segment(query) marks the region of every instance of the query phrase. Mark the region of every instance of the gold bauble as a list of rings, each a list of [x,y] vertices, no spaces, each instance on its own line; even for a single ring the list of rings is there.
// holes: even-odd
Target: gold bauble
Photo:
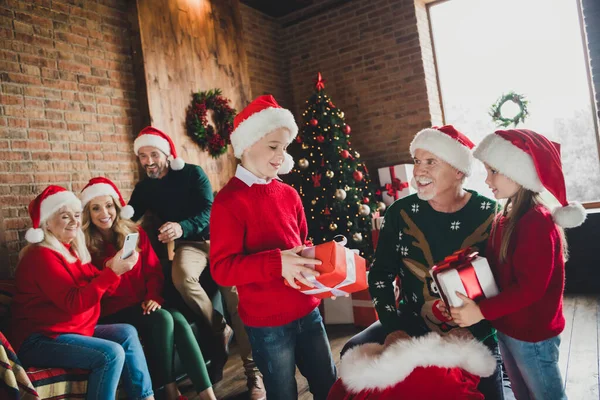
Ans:
[[[309,161],[307,159],[303,158],[298,161],[298,165],[300,169],[304,169],[308,168],[309,164]]]
[[[336,225],[338,224],[332,223],[329,225],[329,229],[332,231],[333,231],[337,230],[338,226]]]
[[[355,151],[355,156],[356,158],[360,158],[360,153],[357,151]]]
[[[350,189],[349,186],[346,185],[344,188],[344,189],[347,193]]]
[[[359,207],[359,214],[362,216],[366,216],[370,214],[370,208],[369,206],[365,204],[361,204]]]
[[[310,147],[305,143],[301,143],[303,144],[301,145],[302,149],[306,150]]]
[[[353,237],[353,241],[358,243],[362,242],[363,238],[361,233],[360,232],[356,232],[358,233],[353,234],[352,239]]]
[[[330,178],[330,179],[334,177],[334,172],[330,170],[327,170],[325,175],[329,178]]]
[[[340,111],[339,114],[341,118],[344,118],[344,114],[345,115],[343,111]]]
[[[341,189],[337,189],[335,193],[335,198],[340,201],[342,201],[346,198],[347,194],[345,190]]]
[[[347,224],[348,227],[352,227],[353,223],[350,221],[348,221]]]
[[[380,213],[381,212],[385,211],[387,206],[386,205],[384,202],[378,202],[377,205],[377,209]]]
[[[316,200],[312,200],[311,203],[312,205],[316,205],[317,201],[316,203]]]

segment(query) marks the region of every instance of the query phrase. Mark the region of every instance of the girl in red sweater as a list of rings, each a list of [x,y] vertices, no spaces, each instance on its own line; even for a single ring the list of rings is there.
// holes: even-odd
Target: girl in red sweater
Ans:
[[[106,400],[115,398],[118,383],[122,376],[127,397],[134,399],[153,399],[152,385],[143,351],[135,328],[126,324],[97,325],[100,309],[100,298],[118,285],[121,276],[131,269],[138,259],[137,251],[125,260],[121,259],[121,252],[100,272],[90,262],[90,257],[81,228],[81,202],[73,193],[61,187],[50,185],[28,207],[34,228],[27,230],[26,238],[31,244],[22,250],[15,278],[17,288],[11,308],[11,339],[19,357],[26,366],[89,369],[86,399]]]
[[[132,269],[122,276],[119,284],[113,292],[102,299],[101,323],[129,323],[137,328],[147,349],[146,354],[155,387],[165,387],[166,400],[185,399],[178,390],[173,369],[173,359],[176,344],[181,360],[201,399],[213,400],[215,397],[201,350],[188,322],[181,312],[173,308],[162,308],[164,301],[162,295],[164,278],[161,265],[144,230],[130,220],[134,210],[126,204],[114,183],[106,178],[99,177],[91,179],[82,191],[81,195],[83,206],[83,227],[87,245],[91,253],[94,265],[101,268],[116,257],[117,249],[122,248],[126,235],[135,232],[139,233],[138,247],[139,259]]]
[[[316,400],[325,400],[336,378],[336,371],[329,344],[318,308],[319,299],[296,290],[295,279],[312,286],[300,273],[318,275],[304,264],[320,264],[318,260],[303,258],[297,254],[306,242],[307,226],[300,197],[294,189],[278,180],[277,174],[290,172],[294,162],[286,152],[287,145],[295,138],[298,129],[291,113],[278,105],[272,96],[266,95],[257,98],[236,116],[231,140],[235,155],[243,161],[237,168],[236,174],[218,194],[213,204],[210,225],[211,246],[210,250],[211,272],[215,281],[222,286],[237,286],[239,297],[239,314],[248,332],[254,360],[263,376],[268,400],[290,400],[298,398],[295,374],[296,365],[309,382],[310,390]],[[290,286],[283,284],[286,279]]]
[[[488,173],[486,181],[497,199],[508,199],[503,211],[495,220],[486,253],[501,292],[498,296],[475,303],[464,296],[460,296],[466,303],[461,307],[451,309],[452,318],[461,326],[469,326],[485,318],[491,321],[497,330],[503,361],[517,399],[566,399],[563,383],[558,365],[560,334],[566,325],[562,310],[562,300],[564,285],[564,270],[567,245],[562,228],[578,227],[585,219],[585,211],[580,204],[567,202],[565,184],[560,158],[560,146],[531,130],[517,129],[496,132],[484,138],[473,154],[484,163]],[[542,202],[538,194],[547,189],[562,205],[551,212]]]

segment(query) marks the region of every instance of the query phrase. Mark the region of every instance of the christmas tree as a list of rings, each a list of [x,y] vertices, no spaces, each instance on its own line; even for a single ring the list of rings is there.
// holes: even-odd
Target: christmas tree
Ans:
[[[348,247],[360,250],[360,255],[370,260],[373,253],[371,234],[371,203],[375,203],[367,168],[360,160],[360,154],[351,148],[350,135],[351,129],[344,119],[344,113],[336,107],[325,91],[324,81],[319,72],[316,84],[316,90],[307,102],[307,108],[302,115],[299,134],[290,150],[297,160],[296,166],[290,173],[289,182],[299,193],[302,199],[306,214],[309,232],[309,239],[315,244],[333,240],[336,235],[344,235],[348,240]]]

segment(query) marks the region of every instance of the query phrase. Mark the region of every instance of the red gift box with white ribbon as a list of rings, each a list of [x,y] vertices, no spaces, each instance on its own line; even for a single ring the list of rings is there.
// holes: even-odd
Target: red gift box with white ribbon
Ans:
[[[311,288],[297,281],[296,282],[300,287],[300,291],[308,295],[312,295],[319,298],[326,298],[334,296],[347,296],[352,293],[368,288],[366,272],[366,260],[354,251],[345,247],[346,242],[345,237],[343,242],[332,241],[304,249],[301,253],[302,257],[319,259],[322,263],[321,265],[306,265],[309,267],[313,267],[321,274],[317,277],[305,275],[305,278],[313,284],[315,288]]]
[[[410,186],[410,182],[413,176],[413,164],[401,164],[397,165],[378,169],[379,182],[382,186],[379,190],[381,191],[383,202],[388,206],[398,199],[410,195],[416,191]]]
[[[439,290],[441,296],[447,307],[458,307],[462,306],[463,302],[456,294],[457,291],[475,301],[496,296],[499,292],[493,274],[487,261],[484,257],[480,257],[477,252],[470,248],[466,249],[460,250],[445,258],[443,262],[436,265],[431,268],[430,273]]]
[[[381,217],[379,212],[376,212],[372,214],[372,238],[374,249],[374,251],[377,247],[378,240],[380,232],[381,229],[383,225],[384,219],[385,218]]]

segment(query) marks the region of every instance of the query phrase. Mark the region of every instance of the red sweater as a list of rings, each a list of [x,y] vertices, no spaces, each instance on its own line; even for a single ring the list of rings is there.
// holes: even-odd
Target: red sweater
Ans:
[[[302,204],[299,196],[293,188],[276,180],[265,185],[255,184],[249,187],[239,179],[234,177],[228,183],[218,194],[213,204],[210,223],[210,265],[212,276],[217,283],[223,286],[237,286],[239,297],[239,314],[245,325],[253,327],[272,327],[284,325],[305,316],[319,305],[320,300],[313,296],[303,294],[297,290],[285,285],[282,275],[281,250],[286,250],[304,244],[307,236],[307,227]]]
[[[139,259],[133,269],[121,275],[120,283],[116,289],[102,298],[102,303],[101,316],[105,316],[113,314],[122,309],[135,305],[140,305],[143,301],[150,300],[154,300],[162,305],[164,301],[162,295],[164,280],[161,264],[153,249],[146,233],[142,228],[138,228],[139,235],[138,247],[140,251],[139,255]],[[93,256],[92,261],[95,266],[101,267],[116,254],[118,250],[110,243],[105,243],[105,247],[103,257]]]
[[[516,339],[529,342],[538,342],[558,335],[564,330],[565,320],[562,312],[564,281],[565,276],[564,269],[565,264],[560,233],[548,209],[539,205],[527,212],[518,222],[511,241],[506,262],[499,263],[499,252],[503,227],[506,221],[505,217],[499,217],[497,231],[487,244],[486,256],[493,271],[501,293],[495,297],[483,300],[478,304],[485,318],[491,321],[493,326],[503,333]]]
[[[100,314],[100,300],[106,291],[116,286],[120,279],[110,268],[100,272],[91,263],[83,264],[78,260],[73,263],[67,262],[63,256],[56,251],[38,245],[30,248],[20,261],[16,271],[16,291],[11,306],[11,341],[16,351],[25,339],[34,333],[40,333],[53,338],[65,333],[78,334],[86,336],[92,336]],[[65,245],[70,251],[70,247]]]

